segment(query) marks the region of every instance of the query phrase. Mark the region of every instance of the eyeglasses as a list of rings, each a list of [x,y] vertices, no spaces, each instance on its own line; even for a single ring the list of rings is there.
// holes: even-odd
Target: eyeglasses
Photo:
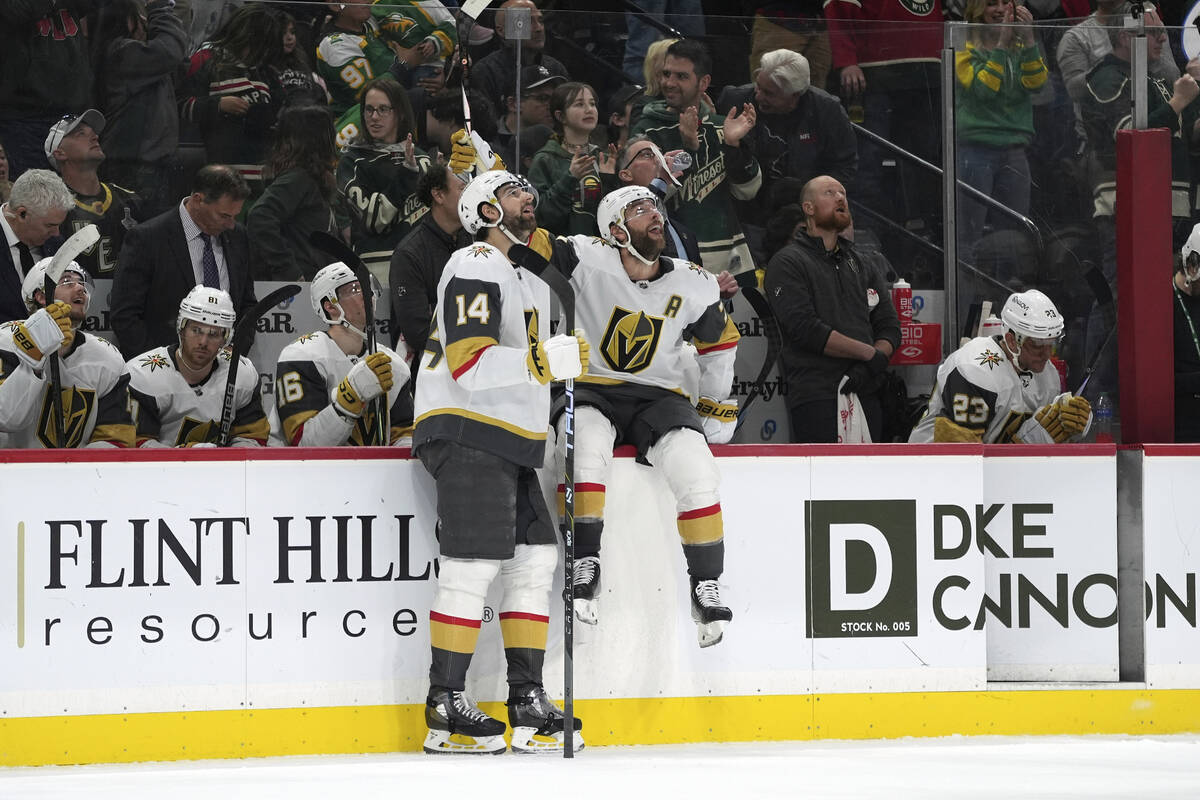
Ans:
[[[647,146],[640,150],[635,154],[629,158],[625,165],[620,169],[627,169],[636,161],[654,159],[656,154],[654,146]]]
[[[522,99],[536,101],[540,103],[548,104],[553,96],[549,93],[537,93],[533,94],[527,94]]]
[[[367,105],[363,107],[364,116],[377,116],[381,117],[389,115],[394,111],[394,107],[385,105],[377,107]]]

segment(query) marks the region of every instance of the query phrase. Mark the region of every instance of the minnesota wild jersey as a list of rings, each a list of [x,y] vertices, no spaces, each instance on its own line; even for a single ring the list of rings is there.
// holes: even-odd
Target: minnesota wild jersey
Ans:
[[[439,0],[375,0],[372,10],[381,30],[381,35],[405,48],[413,48],[428,39],[436,43],[437,47],[434,57],[441,60],[451,56],[457,40],[454,18]]]
[[[330,113],[338,119],[352,106],[357,104],[367,83],[374,78],[387,74],[395,56],[381,38],[377,22],[372,18],[365,23],[362,32],[353,33],[330,27],[326,30],[317,48],[317,60],[316,71],[323,80],[330,95]]]

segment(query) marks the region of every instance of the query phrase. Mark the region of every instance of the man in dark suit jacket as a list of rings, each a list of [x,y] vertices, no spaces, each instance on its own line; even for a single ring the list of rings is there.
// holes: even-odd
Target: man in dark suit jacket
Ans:
[[[155,347],[175,344],[178,339],[175,327],[180,300],[195,286],[203,284],[229,292],[239,315],[256,302],[250,268],[249,241],[245,227],[235,221],[250,191],[245,182],[230,166],[211,164],[201,168],[193,182],[193,192],[180,205],[129,230],[119,258],[111,295],[111,324],[122,354],[128,359]],[[254,332],[246,340],[235,343],[244,352],[248,352]]]
[[[4,240],[0,250],[0,322],[27,318],[30,312],[21,294],[22,279],[35,262],[42,257],[41,246],[51,237],[59,234],[59,226],[75,203],[68,188],[58,176],[47,170],[28,170],[13,183],[8,202],[0,206],[0,232]]]

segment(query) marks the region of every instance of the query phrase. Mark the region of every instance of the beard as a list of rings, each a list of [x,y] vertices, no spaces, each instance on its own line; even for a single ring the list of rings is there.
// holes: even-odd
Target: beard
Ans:
[[[840,233],[852,225],[852,217],[849,211],[839,213],[834,208],[816,215],[812,219],[816,228],[824,230],[830,230]]]
[[[503,226],[519,239],[528,240],[537,228],[536,216],[527,220],[521,214],[516,215],[506,215],[502,221]]]
[[[647,231],[636,233],[630,231],[630,245],[644,258],[652,261],[657,259],[665,248],[665,238],[661,233],[658,237],[653,236]]]

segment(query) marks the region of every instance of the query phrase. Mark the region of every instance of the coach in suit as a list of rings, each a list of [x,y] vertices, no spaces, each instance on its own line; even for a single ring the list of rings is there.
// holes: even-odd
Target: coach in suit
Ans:
[[[156,347],[174,344],[179,340],[175,328],[180,301],[194,286],[202,284],[228,291],[239,314],[256,302],[250,267],[249,242],[246,229],[236,221],[250,190],[238,173],[227,165],[210,164],[200,169],[193,182],[193,192],[176,207],[133,228],[127,233],[118,262],[111,295],[111,324],[122,354],[128,359]],[[253,334],[236,345],[247,353]]]
[[[0,230],[5,240],[0,250],[0,322],[27,318],[30,312],[21,294],[21,285],[25,274],[42,256],[41,247],[48,238],[58,235],[59,227],[74,204],[73,196],[58,175],[47,170],[27,170],[13,184],[8,202],[0,206]]]

